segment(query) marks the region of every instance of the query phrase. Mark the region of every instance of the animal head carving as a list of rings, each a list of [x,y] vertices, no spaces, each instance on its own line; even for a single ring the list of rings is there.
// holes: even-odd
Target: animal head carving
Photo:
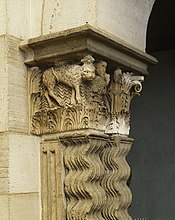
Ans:
[[[82,64],[83,62],[82,69],[82,79],[89,80],[93,80],[95,76],[95,67],[93,63],[96,60],[90,55],[89,55],[85,56],[85,57],[81,59]]]

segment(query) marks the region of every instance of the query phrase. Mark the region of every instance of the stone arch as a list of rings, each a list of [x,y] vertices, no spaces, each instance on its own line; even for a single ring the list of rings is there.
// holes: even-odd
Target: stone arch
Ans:
[[[172,27],[174,27],[175,19],[174,13],[175,7],[174,1],[170,0],[164,1],[160,0],[155,2],[154,6],[149,18],[147,30],[147,43],[146,41],[147,52],[150,53],[157,51],[168,49],[175,47],[174,36],[175,38],[175,28]]]

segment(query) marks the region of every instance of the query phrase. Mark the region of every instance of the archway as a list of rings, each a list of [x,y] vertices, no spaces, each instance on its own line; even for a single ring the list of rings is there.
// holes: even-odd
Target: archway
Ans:
[[[174,183],[175,179],[175,152],[174,148],[175,144],[175,110],[174,112],[175,102],[174,96],[175,92],[175,64],[174,60],[175,54],[175,31],[174,27],[175,19],[175,4],[173,0],[166,0],[168,1],[158,0],[154,6],[149,21],[147,33],[147,52],[150,53],[158,59],[159,63],[149,69],[150,76],[145,80],[143,92],[140,99],[133,103],[132,110],[133,112],[131,136],[135,136],[135,143],[129,156],[129,160],[132,167],[132,177],[131,186],[133,193],[133,202],[130,211],[133,218],[138,217],[146,217],[146,219],[162,220],[166,219],[170,220],[174,220],[175,212],[175,187]]]

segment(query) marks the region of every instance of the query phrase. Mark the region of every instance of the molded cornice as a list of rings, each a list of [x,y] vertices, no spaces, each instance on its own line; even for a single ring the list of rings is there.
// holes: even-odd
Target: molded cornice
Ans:
[[[80,58],[86,55],[91,54],[97,60],[106,60],[109,64],[111,70],[114,70],[118,65],[123,67],[123,70],[129,71],[133,71],[142,75],[148,75],[147,68],[149,65],[157,63],[157,60],[153,57],[142,51],[128,44],[115,36],[111,35],[103,30],[101,29],[95,28],[87,24],[82,26],[63,31],[56,33],[38,37],[27,40],[22,42],[20,48],[25,51],[26,59],[24,63],[31,67],[34,66],[50,66],[57,63],[61,61],[72,60],[80,60]]]

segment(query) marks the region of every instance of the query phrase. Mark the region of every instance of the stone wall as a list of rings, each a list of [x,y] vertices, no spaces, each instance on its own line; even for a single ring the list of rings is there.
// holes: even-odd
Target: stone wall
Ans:
[[[7,0],[1,0],[1,12],[0,16],[1,26],[0,34],[7,34],[15,36],[19,38],[26,39],[60,31],[88,24],[106,31],[118,37],[124,41],[142,50],[145,50],[145,45],[147,24],[150,13],[155,0],[147,0],[141,1],[133,0],[131,3],[126,0],[114,0],[110,1],[106,0],[88,0],[86,1],[82,0],[78,1],[74,0],[71,1],[67,0],[44,0],[40,1],[30,0],[16,0],[14,5],[13,0],[5,1]]]
[[[39,161],[39,138],[31,136],[29,133],[29,115],[28,92],[28,87],[27,70],[24,64],[24,58],[21,51],[19,49],[20,40],[18,38],[7,35],[3,35],[0,37],[1,45],[1,50],[0,63],[1,67],[0,96],[1,96],[0,103],[0,112],[1,116],[0,125],[1,136],[0,147],[0,202],[0,218],[4,220],[9,219],[34,219],[38,220],[40,216],[40,207],[39,190],[40,186]],[[32,208],[34,211],[30,212]]]

